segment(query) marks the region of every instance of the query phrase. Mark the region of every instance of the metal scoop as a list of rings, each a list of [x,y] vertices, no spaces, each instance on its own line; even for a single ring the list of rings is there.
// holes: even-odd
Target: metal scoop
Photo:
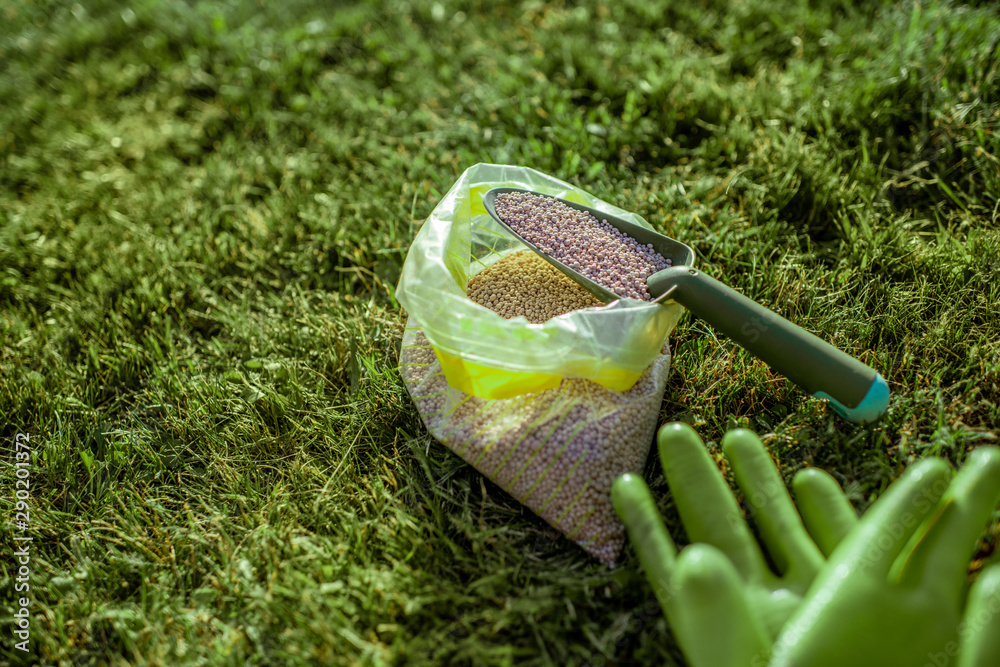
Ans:
[[[666,259],[671,260],[672,266],[647,277],[647,289],[654,301],[660,303],[671,300],[683,306],[811,394],[827,400],[835,411],[849,421],[863,423],[874,421],[887,410],[889,394],[888,386],[880,374],[863,363],[720,282],[693,268],[694,251],[685,244],[609,214],[580,204],[525,189],[503,187],[491,189],[482,196],[485,208],[498,223],[532,250],[605,303],[620,299],[617,295],[554,258],[517,233],[498,216],[495,207],[496,196],[516,192],[549,197],[577,210],[589,213],[613,226],[642,244],[649,244]]]

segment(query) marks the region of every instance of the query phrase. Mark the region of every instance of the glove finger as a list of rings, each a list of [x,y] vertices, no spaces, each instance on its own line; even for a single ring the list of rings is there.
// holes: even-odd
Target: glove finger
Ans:
[[[668,619],[682,649],[692,667],[743,667],[766,664],[771,642],[760,616],[751,604],[739,574],[721,551],[707,544],[694,544],[683,551],[677,561],[675,572],[677,608],[683,612],[676,617]]]
[[[993,565],[982,572],[970,591],[964,617],[959,629],[961,647],[957,667],[994,667],[1000,664],[1000,565]]]
[[[736,429],[727,433],[722,441],[723,449],[733,468],[736,480],[750,506],[756,527],[772,559],[788,585],[803,594],[824,562],[823,556],[808,534],[790,495],[771,458],[761,441],[753,432],[745,429]]]
[[[647,485],[640,476],[627,472],[613,482],[611,491],[613,506],[624,524],[647,578],[663,610],[667,612],[673,603],[672,579],[676,553],[676,548],[665,526]]]
[[[819,547],[824,556],[828,557],[840,542],[858,522],[857,514],[835,479],[829,473],[817,468],[810,468],[799,471],[794,477],[792,485],[798,510],[810,535]]]
[[[657,435],[661,463],[675,503],[690,541],[710,544],[721,550],[728,558],[745,581],[759,581],[767,570],[762,554],[731,491],[699,436],[688,424],[672,423],[663,426]]]
[[[902,549],[947,489],[951,469],[943,460],[931,458],[915,463],[881,495],[834,551],[817,577],[801,605],[794,613],[776,640],[770,667],[789,667],[801,665],[860,664],[856,656],[863,656],[865,665],[911,665],[914,652],[908,649],[897,661],[885,659],[899,650],[900,642],[908,646],[925,635],[919,629],[925,603],[930,597],[890,585],[886,577]],[[912,625],[918,633],[911,639],[906,630]],[[853,651],[856,660],[849,662],[842,658]],[[912,611],[909,602],[919,602]],[[875,643],[880,654],[873,656]]]
[[[856,526],[844,540],[826,567],[843,569],[847,571],[868,569],[870,573],[879,576],[886,576],[909,539],[916,531],[924,519],[931,513],[946,490],[951,472],[949,466],[941,459],[924,459],[910,466],[867,511]]]
[[[910,540],[900,560],[889,575],[904,585],[925,585],[938,588],[957,608],[960,603],[969,562],[977,539],[1000,501],[1000,447],[981,447],[971,453],[941,499],[937,509]]]

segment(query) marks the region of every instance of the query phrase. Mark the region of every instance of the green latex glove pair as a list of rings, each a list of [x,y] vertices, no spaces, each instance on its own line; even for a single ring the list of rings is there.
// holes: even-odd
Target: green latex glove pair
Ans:
[[[983,572],[965,601],[965,575],[975,540],[1000,499],[1000,449],[979,448],[949,484],[949,467],[941,460],[925,460],[911,467],[859,521],[833,477],[818,469],[801,470],[792,481],[798,510],[760,440],[750,430],[731,431],[722,446],[777,576],[771,570],[734,497],[696,433],[684,424],[670,424],[661,429],[658,440],[661,462],[691,544],[678,555],[643,480],[632,474],[617,479],[612,490],[614,504],[627,528],[642,565],[678,641],[692,667],[741,667],[834,665],[995,667],[1000,664],[1000,566]]]

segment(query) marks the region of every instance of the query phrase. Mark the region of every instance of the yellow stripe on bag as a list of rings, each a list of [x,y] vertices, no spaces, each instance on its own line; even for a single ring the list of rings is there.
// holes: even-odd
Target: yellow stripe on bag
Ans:
[[[520,395],[539,392],[558,387],[563,378],[558,375],[533,372],[512,371],[479,364],[434,349],[449,385],[458,390],[481,398],[493,400],[512,398]],[[627,391],[639,380],[641,373],[618,368],[603,368],[600,376],[585,378],[614,391]],[[588,376],[587,368],[574,369],[582,376]]]
[[[524,394],[537,392],[558,387],[562,379],[560,376],[540,373],[511,371],[490,367],[472,362],[435,350],[437,356],[449,385],[465,393],[487,399],[506,399]]]

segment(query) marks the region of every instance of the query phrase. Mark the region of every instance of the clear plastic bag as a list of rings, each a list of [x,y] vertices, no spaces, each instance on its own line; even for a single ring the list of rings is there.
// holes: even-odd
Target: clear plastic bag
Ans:
[[[666,345],[631,388],[622,393],[583,379],[565,379],[555,388],[505,399],[482,399],[449,387],[432,347],[411,319],[404,334],[399,366],[402,378],[430,433],[487,477],[602,562],[613,565],[625,541],[624,527],[615,515],[609,492],[613,480],[624,472],[641,472],[654,434],[671,361]]]
[[[624,543],[624,528],[612,510],[610,484],[620,473],[641,471],[652,441],[669,369],[670,356],[665,341],[682,312],[681,307],[626,300],[566,313],[534,325],[521,316],[507,320],[466,296],[468,279],[507,255],[526,248],[493,221],[482,206],[481,195],[494,186],[521,187],[576,201],[649,227],[641,218],[609,205],[564,182],[525,168],[478,164],[465,172],[423,224],[408,253],[396,295],[409,314],[399,361],[400,374],[431,435],[605,564],[613,563]]]
[[[467,298],[465,290],[469,277],[513,249],[526,248],[491,219],[482,203],[482,193],[499,186],[521,187],[581,203],[649,228],[643,218],[608,204],[567,183],[528,168],[480,164],[466,170],[422,225],[407,255],[396,292],[397,298],[435,349],[450,386],[481,398],[504,398],[557,387],[563,378],[585,378],[615,390],[628,390],[655,358],[683,311],[673,302],[663,305],[624,299],[602,307],[571,312],[534,325],[521,318],[506,319]]]

